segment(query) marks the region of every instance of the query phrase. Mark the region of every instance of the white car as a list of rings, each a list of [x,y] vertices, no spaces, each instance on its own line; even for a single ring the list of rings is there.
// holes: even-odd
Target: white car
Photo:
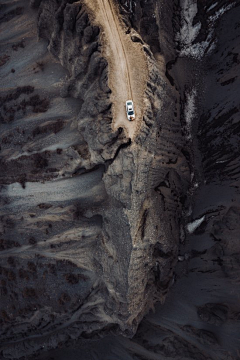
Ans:
[[[128,120],[131,121],[135,119],[135,114],[133,105],[133,101],[132,100],[128,100],[127,102],[126,100],[126,111]]]

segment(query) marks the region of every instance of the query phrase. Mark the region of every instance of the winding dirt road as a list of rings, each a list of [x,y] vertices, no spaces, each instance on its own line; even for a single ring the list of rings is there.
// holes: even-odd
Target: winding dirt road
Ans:
[[[120,127],[125,128],[129,137],[133,138],[140,126],[143,114],[144,102],[144,95],[148,73],[146,57],[141,43],[132,42],[130,34],[126,34],[126,30],[121,22],[119,13],[116,5],[113,0],[83,0],[93,18],[92,22],[101,28],[101,39],[103,46],[103,55],[108,62],[109,68],[108,80],[110,89],[112,90],[111,98],[113,105],[112,111],[113,113],[113,121],[112,126],[114,131]],[[136,117],[135,121],[129,122],[126,116],[125,104],[128,99],[133,100],[135,109]]]

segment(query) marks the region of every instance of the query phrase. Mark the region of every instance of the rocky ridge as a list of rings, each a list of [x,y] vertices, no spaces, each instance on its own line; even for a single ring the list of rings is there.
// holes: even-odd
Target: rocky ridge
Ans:
[[[28,25],[25,35],[10,40],[3,30],[4,45],[1,60],[5,88],[1,95],[2,104],[1,209],[1,292],[3,298],[1,314],[3,346],[0,354],[6,358],[18,358],[69,344],[82,352],[85,346],[91,357],[91,345],[75,345],[77,339],[98,337],[112,332],[132,336],[142,318],[159,300],[163,303],[171,285],[177,281],[165,305],[157,308],[157,314],[143,321],[133,340],[117,338],[109,349],[120,348],[124,356],[134,353],[135,358],[148,359],[155,356],[193,359],[235,359],[234,341],[225,344],[221,330],[214,332],[217,326],[230,333],[238,311],[237,305],[219,301],[220,291],[212,290],[211,301],[207,296],[208,289],[225,274],[236,286],[238,277],[237,242],[239,209],[237,203],[238,181],[238,107],[235,95],[238,78],[234,69],[238,65],[237,22],[229,20],[237,7],[234,1],[227,5],[222,1],[212,7],[208,1],[172,1],[167,4],[141,1],[119,2],[122,19],[132,32],[132,41],[141,42],[147,58],[149,73],[144,102],[145,112],[138,135],[132,142],[121,127],[113,133],[110,94],[108,83],[108,64],[102,55],[99,29],[91,23],[84,7],[77,1],[31,1],[32,10],[26,0],[17,8],[5,5],[1,26],[5,29],[11,23],[16,30],[24,20]],[[191,237],[184,242],[183,223],[200,217],[204,214],[205,218],[196,235],[204,233],[203,245],[197,245]],[[176,311],[176,296],[187,310],[184,321]],[[100,339],[94,346],[100,359],[105,356]],[[213,206],[221,188],[225,195],[219,206]],[[226,21],[221,32],[219,22],[226,11]],[[23,61],[20,69],[14,58],[15,52]],[[215,102],[206,96],[212,85]],[[222,286],[231,291],[231,285],[222,279]],[[194,299],[188,290],[192,287],[199,298]],[[205,282],[200,276],[207,272],[210,280]],[[207,289],[201,293],[195,282]],[[200,77],[208,73],[208,84]],[[230,51],[225,46],[226,40],[234,49]],[[195,321],[187,321],[189,312]],[[36,46],[34,58],[31,46]],[[175,268],[179,254],[181,261]],[[186,32],[197,36],[184,36]],[[227,85],[228,91],[221,91]],[[184,15],[187,20],[184,28]]]

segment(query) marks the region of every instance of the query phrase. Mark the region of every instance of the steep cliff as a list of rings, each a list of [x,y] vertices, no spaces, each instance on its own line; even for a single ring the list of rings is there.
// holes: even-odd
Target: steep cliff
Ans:
[[[237,95],[239,71],[239,7],[237,1],[219,2],[189,0],[161,2],[154,1],[66,0],[21,0],[16,4],[8,1],[1,5],[0,29],[1,55],[1,160],[1,211],[0,267],[1,285],[1,355],[4,359],[35,358],[38,354],[44,360],[46,350],[64,348],[49,353],[53,358],[110,359],[233,359],[238,356],[236,342],[239,308],[236,297],[239,280],[239,130],[239,101]],[[125,100],[134,99],[136,120],[129,123],[125,113]],[[143,318],[158,302],[156,314]],[[233,339],[225,341],[225,334]]]

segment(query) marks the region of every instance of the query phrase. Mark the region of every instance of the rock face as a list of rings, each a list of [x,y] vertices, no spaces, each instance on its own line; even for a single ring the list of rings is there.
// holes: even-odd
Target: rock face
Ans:
[[[1,211],[0,267],[1,285],[1,341],[0,354],[3,359],[39,358],[69,359],[74,358],[97,359],[150,359],[170,357],[176,359],[235,359],[239,354],[236,346],[239,306],[235,298],[239,281],[239,131],[237,90],[239,61],[239,5],[233,1],[216,2],[195,0],[169,1],[120,1],[111,3],[118,6],[122,27],[131,42],[139,47],[145,56],[148,75],[145,86],[142,117],[138,120],[135,135],[130,137],[126,127],[113,128],[113,107],[117,108],[108,81],[110,68],[106,56],[107,43],[87,1],[57,0],[19,0],[17,6],[11,3],[1,4],[0,34],[1,48],[1,146]],[[194,233],[185,238],[184,225],[204,216],[204,220]],[[156,314],[141,320],[157,302]],[[225,334],[233,339],[227,342],[224,338]],[[166,301],[165,297],[176,280]],[[61,351],[51,349],[63,347]]]

